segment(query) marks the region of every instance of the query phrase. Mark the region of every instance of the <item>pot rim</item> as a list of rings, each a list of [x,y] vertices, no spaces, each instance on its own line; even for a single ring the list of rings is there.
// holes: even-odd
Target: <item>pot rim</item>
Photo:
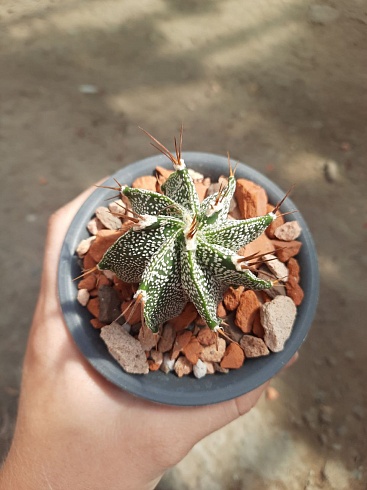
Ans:
[[[172,405],[193,406],[213,404],[237,397],[258,387],[273,376],[283,368],[303,343],[311,326],[316,310],[319,292],[319,275],[316,250],[311,233],[301,213],[297,212],[297,219],[302,229],[300,240],[302,244],[301,250],[297,257],[301,268],[301,286],[305,294],[302,304],[297,307],[297,316],[291,336],[286,343],[283,351],[259,358],[248,359],[240,369],[232,370],[227,374],[216,373],[197,380],[191,375],[179,378],[173,373],[166,374],[160,371],[151,372],[147,375],[127,374],[110,355],[97,330],[88,323],[92,315],[76,301],[77,285],[73,279],[81,273],[75,251],[81,240],[89,236],[86,226],[98,207],[111,192],[107,189],[98,188],[85,201],[75,216],[66,234],[61,252],[58,270],[58,286],[60,303],[66,324],[78,348],[91,365],[104,377],[122,389],[151,401]],[[202,152],[183,152],[183,156],[189,167],[215,180],[221,175],[228,173],[228,157]],[[139,176],[152,174],[157,165],[167,168],[173,168],[165,156],[159,155],[139,160],[122,168],[106,180],[103,185],[109,185],[112,178],[129,185]],[[238,162],[236,178],[246,178],[265,188],[270,202],[276,204],[286,193],[267,177],[246,164]],[[297,208],[288,197],[282,207],[283,212],[292,211]],[[231,161],[234,166],[238,161]]]

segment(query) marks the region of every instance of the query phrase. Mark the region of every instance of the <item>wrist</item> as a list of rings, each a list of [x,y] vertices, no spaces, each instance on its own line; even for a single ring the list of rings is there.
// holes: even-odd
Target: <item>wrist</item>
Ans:
[[[102,467],[98,473],[98,477],[93,475],[94,471],[88,472],[88,464],[82,463],[83,468],[79,469],[78,464],[71,465],[61,457],[56,463],[51,461],[47,455],[28,458],[20,448],[13,444],[12,448],[2,467],[0,469],[0,490],[51,490],[71,490],[101,490],[107,488],[110,490],[154,490],[163,474],[153,480],[147,481],[133,473],[131,474],[131,466],[124,471],[124,465],[121,463],[119,474],[114,476],[112,475],[107,476]],[[86,454],[81,458],[86,459]],[[89,465],[91,470],[93,465]]]

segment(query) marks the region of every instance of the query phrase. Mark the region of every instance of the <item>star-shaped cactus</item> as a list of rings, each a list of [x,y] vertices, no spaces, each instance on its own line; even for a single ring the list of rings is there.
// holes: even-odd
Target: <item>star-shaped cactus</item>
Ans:
[[[175,143],[176,155],[171,154],[166,148],[148,133],[157,148],[173,162],[174,171],[162,186],[162,193],[123,186],[118,187],[119,192],[130,200],[132,227],[109,248],[98,265],[98,269],[111,270],[123,281],[140,283],[135,296],[136,302],[141,304],[143,321],[153,332],[157,332],[162,324],[180,314],[187,302],[191,301],[211,329],[218,330],[222,320],[217,317],[217,306],[228,286],[243,286],[248,289],[259,290],[271,288],[274,283],[257,277],[249,260],[257,256],[245,258],[235,252],[261,235],[276,216],[276,212],[280,204],[271,212],[263,216],[242,220],[227,220],[230,203],[236,187],[235,173],[229,163],[228,184],[200,203],[194,183],[181,156],[182,132],[179,144]]]

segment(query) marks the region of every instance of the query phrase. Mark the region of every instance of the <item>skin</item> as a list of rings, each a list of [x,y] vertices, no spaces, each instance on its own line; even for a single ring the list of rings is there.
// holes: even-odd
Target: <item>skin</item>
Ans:
[[[57,264],[63,240],[70,223],[77,210],[93,189],[89,189],[55,213],[50,220],[45,252],[42,282],[25,356],[18,415],[13,442],[7,458],[0,472],[0,490],[95,490],[105,488],[112,490],[142,490],[154,488],[166,470],[177,464],[198,441],[249,411],[257,402],[266,385],[236,399],[215,405],[200,407],[174,407],[156,404],[135,397],[119,389],[100,376],[84,359],[75,345],[63,320],[57,293]]]

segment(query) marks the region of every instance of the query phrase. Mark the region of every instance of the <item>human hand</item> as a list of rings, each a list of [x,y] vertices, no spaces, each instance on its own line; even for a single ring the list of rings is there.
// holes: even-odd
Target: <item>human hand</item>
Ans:
[[[73,217],[92,189],[90,189],[62,208],[51,217],[46,245],[41,289],[31,329],[25,357],[18,416],[13,442],[7,459],[0,473],[0,490],[37,490],[50,489],[57,490],[98,490],[102,489],[115,490],[153,489],[166,470],[178,463],[199,440],[222,427],[248,411],[255,405],[266,385],[236,399],[210,406],[194,407],[175,407],[156,404],[133,396],[112,385],[90,366],[78,350],[64,322],[58,298],[57,285],[57,265],[63,240]]]

